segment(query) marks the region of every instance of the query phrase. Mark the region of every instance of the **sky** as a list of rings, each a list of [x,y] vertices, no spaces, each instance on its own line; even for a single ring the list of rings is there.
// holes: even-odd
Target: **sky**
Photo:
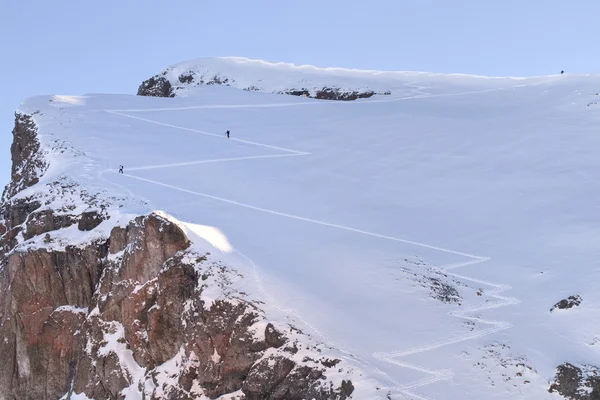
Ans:
[[[555,0],[321,0],[286,1],[276,0],[161,0],[106,0],[100,1],[62,0],[0,1],[0,38],[2,90],[0,94],[0,185],[9,180],[11,132],[14,110],[24,98],[39,94],[135,93],[140,82],[173,63],[199,57],[236,56],[316,65],[368,69],[471,73],[481,75],[525,76],[555,74],[561,70],[571,73],[597,72],[600,56],[596,50],[600,27],[596,20],[600,12],[600,2],[596,0],[561,1]]]

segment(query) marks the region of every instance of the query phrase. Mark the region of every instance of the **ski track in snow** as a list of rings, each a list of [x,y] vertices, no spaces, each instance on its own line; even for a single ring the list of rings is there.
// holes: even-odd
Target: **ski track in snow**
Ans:
[[[468,258],[467,261],[449,264],[438,268],[448,275],[463,280],[491,287],[491,291],[484,291],[483,295],[495,300],[487,304],[473,306],[449,312],[451,316],[482,324],[489,325],[487,329],[407,349],[388,352],[377,352],[373,354],[374,358],[400,367],[418,371],[429,377],[406,384],[400,383],[365,360],[359,360],[370,366],[396,385],[392,387],[380,388],[392,393],[401,394],[418,400],[433,400],[422,395],[414,393],[414,389],[452,378],[453,374],[452,370],[435,370],[401,361],[402,357],[430,351],[447,346],[486,336],[512,327],[511,323],[505,321],[489,320],[474,316],[473,313],[519,304],[521,300],[500,295],[512,288],[510,286],[491,282],[450,272],[455,269],[483,263],[491,259],[441,247],[322,221],[255,206],[241,202],[183,188],[130,174],[122,174],[126,177],[194,195],[274,215],[387,240],[408,244]],[[143,166],[128,168],[128,171],[133,171],[176,167],[218,162],[228,162],[311,155],[309,153],[236,138],[227,138],[223,135],[175,125],[127,114],[127,112],[172,111],[212,108],[226,108],[281,107],[314,104],[332,104],[328,103],[311,102],[305,103],[243,105],[208,105],[173,108],[162,108],[119,110],[102,110],[109,113],[167,127],[225,139],[284,152],[283,154],[201,160],[179,163]],[[235,249],[233,250],[252,266],[255,281],[259,290],[272,306],[300,321],[311,329],[327,343],[334,343],[294,310],[280,306],[265,289],[256,265],[249,257]],[[426,87],[416,85],[417,81],[405,84],[417,95],[407,97],[379,100],[364,101],[356,104],[377,103],[425,98],[457,96],[504,90],[509,88],[501,88],[459,93],[430,95],[423,91]],[[338,348],[342,352],[352,358],[351,352]],[[548,79],[531,85],[544,83],[553,79]],[[510,88],[522,87],[527,85],[515,85]],[[110,169],[102,172],[115,172]]]

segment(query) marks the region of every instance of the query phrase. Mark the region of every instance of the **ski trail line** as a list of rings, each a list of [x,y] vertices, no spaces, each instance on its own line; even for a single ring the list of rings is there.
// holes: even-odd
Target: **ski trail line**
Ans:
[[[372,367],[374,371],[386,377],[394,386],[383,388],[389,392],[420,400],[433,400],[423,395],[415,393],[412,390],[434,383],[450,379],[453,375],[451,370],[436,370],[398,360],[405,356],[427,352],[443,347],[471,340],[495,333],[513,327],[509,322],[503,321],[488,320],[471,315],[477,312],[519,304],[521,300],[501,295],[512,287],[450,272],[459,268],[478,265],[490,260],[489,258],[419,242],[310,218],[248,204],[238,201],[188,189],[126,173],[121,175],[128,178],[217,201],[269,214],[373,237],[407,244],[464,257],[469,260],[449,264],[438,268],[448,276],[490,287],[490,291],[483,291],[482,295],[497,301],[448,312],[450,316],[484,324],[490,326],[485,329],[407,349],[372,353],[375,359],[404,368],[415,370],[430,377],[409,383],[400,383],[368,361],[364,360],[359,361]],[[205,163],[238,161],[311,155],[309,153],[236,138],[226,138],[222,135],[130,115],[124,112],[188,110],[206,108],[229,108],[280,107],[321,103],[301,103],[249,105],[209,106],[196,106],[176,108],[125,110],[102,110],[109,113],[167,127],[230,140],[250,145],[282,151],[284,154],[212,159],[168,164],[133,167],[127,171],[146,170],[204,164]],[[255,263],[248,257],[236,249],[233,250],[250,264],[258,290],[276,309],[293,316],[312,330],[327,343],[334,343],[325,334],[307,321],[293,309],[282,307],[266,290]],[[404,85],[412,88],[417,95],[409,97],[361,102],[357,104],[386,102],[436,97],[447,97],[473,94],[506,89],[502,88],[459,93],[431,95],[425,93],[420,89],[427,89],[412,82]],[[358,359],[349,352],[338,347],[339,351],[351,358]]]
[[[176,125],[170,124],[135,116],[130,115],[114,111],[106,110],[106,112],[117,115],[147,122],[171,128],[192,132],[209,136],[217,137],[232,141],[248,144],[256,146],[263,147],[295,154],[300,155],[304,155],[309,154],[303,152],[297,151],[275,146],[250,141],[237,138],[227,138],[222,134],[218,134],[199,130]]]
[[[251,160],[260,159],[278,158],[289,157],[294,157],[308,155],[311,153],[303,153],[301,154],[286,154],[264,155],[257,156],[239,157],[229,158],[211,159],[177,163],[144,166],[127,168],[128,171],[132,171],[147,170],[167,168],[196,165],[208,163],[226,162],[233,161]]]
[[[480,257],[461,252],[443,248],[427,244],[386,235],[380,234],[359,229],[304,217],[296,215],[273,210],[251,205],[237,201],[225,198],[191,190],[179,187],[165,183],[125,173],[120,175],[133,179],[161,186],[186,193],[215,200],[234,205],[266,213],[311,223],[335,228],[370,236],[394,241],[417,246],[452,254],[479,259]]]

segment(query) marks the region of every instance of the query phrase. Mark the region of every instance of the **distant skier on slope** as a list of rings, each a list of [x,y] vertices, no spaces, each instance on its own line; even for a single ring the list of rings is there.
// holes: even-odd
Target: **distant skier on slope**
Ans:
[[[565,74],[564,73],[564,70],[561,70],[561,75]]]
[[[118,173],[123,174],[123,168],[124,168],[121,164],[119,167]]]
[[[228,129],[226,132],[226,137],[229,138],[230,138],[230,132]]]

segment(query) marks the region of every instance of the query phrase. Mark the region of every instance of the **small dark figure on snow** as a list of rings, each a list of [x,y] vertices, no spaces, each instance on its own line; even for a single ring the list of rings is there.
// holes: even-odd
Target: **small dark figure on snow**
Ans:
[[[561,75],[565,74],[564,73],[564,70],[561,70]]]
[[[121,164],[119,167],[118,173],[123,174],[123,168],[124,168]]]
[[[230,136],[230,132],[228,129],[226,132],[226,137],[229,138]]]

